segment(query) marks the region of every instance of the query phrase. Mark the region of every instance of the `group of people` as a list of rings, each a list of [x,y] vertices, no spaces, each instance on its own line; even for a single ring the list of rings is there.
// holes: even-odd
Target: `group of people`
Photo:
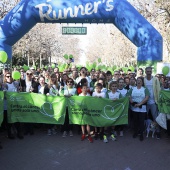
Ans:
[[[76,66],[72,66],[71,68],[68,67],[64,72],[60,72],[59,68],[49,69],[37,69],[31,68],[25,72],[23,68],[20,69],[21,77],[19,81],[15,81],[12,77],[12,73],[6,68],[1,76],[0,85],[0,90],[5,91],[40,93],[45,95],[56,96],[65,96],[67,97],[76,95],[83,96],[90,96],[102,98],[107,98],[111,100],[117,100],[123,97],[129,96],[129,105],[128,126],[134,130],[133,138],[139,137],[140,141],[144,140],[143,134],[145,130],[145,120],[151,116],[152,121],[155,121],[158,115],[158,110],[157,106],[159,98],[159,94],[160,90],[170,90],[170,79],[162,75],[152,76],[152,67],[146,67],[144,71],[141,67],[135,73],[130,70],[126,73],[121,70],[116,70],[113,75],[110,71],[103,72],[103,71],[93,69],[89,72],[86,67],[82,67],[78,70]],[[124,134],[124,125],[113,126],[109,127],[92,127],[88,125],[81,125],[81,140],[83,141],[87,137],[90,143],[99,138],[107,143],[109,139],[115,141],[118,134],[122,137]],[[34,123],[25,123],[23,124],[19,122],[12,124],[8,122],[8,117],[6,99],[4,99],[4,119],[0,128],[6,130],[9,139],[14,139],[15,137],[13,131],[14,127],[19,140],[24,138],[23,134],[28,135],[26,134],[34,135]],[[73,136],[73,125],[69,124],[69,119],[68,108],[66,108],[65,123],[61,125],[62,137]],[[48,135],[56,134],[56,129],[54,124],[46,124]],[[156,134],[157,139],[160,139],[160,127],[157,125]],[[91,135],[91,131],[93,128],[94,138]],[[2,148],[1,144],[0,148]]]

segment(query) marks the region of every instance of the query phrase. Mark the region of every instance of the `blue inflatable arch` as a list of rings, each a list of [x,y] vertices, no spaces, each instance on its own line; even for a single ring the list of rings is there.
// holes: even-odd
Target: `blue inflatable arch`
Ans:
[[[162,37],[158,31],[142,16],[138,12],[130,3],[125,0],[22,0],[19,4],[12,9],[0,22],[0,51],[6,51],[8,55],[8,59],[11,60],[12,58],[12,46],[22,37],[35,25],[38,23],[89,23],[114,24],[132,43],[136,45],[138,49],[137,56],[137,61],[158,61],[162,60],[162,54],[163,46]]]

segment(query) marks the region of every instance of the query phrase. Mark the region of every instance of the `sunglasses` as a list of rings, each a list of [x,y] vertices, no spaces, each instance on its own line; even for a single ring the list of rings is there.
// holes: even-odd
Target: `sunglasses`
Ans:
[[[32,73],[27,73],[27,75],[32,75]]]
[[[74,83],[72,81],[68,81],[67,83]]]
[[[7,76],[5,77],[10,78],[12,76]]]

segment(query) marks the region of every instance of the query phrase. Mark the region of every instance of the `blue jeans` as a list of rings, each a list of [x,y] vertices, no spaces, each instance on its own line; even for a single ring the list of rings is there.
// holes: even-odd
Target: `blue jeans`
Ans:
[[[147,104],[147,115],[149,112],[150,111],[153,118],[153,121],[155,121],[158,115],[158,109],[156,103],[152,104]],[[159,125],[156,131],[159,132],[160,132],[160,128]]]

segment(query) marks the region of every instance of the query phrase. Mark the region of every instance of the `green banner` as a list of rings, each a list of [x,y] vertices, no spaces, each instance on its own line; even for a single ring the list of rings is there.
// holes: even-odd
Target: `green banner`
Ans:
[[[70,124],[74,124],[85,125],[87,124],[92,126],[101,127],[126,124],[128,123],[128,111],[129,101],[128,97],[113,101],[112,100],[87,96],[75,96],[68,98],[68,104],[69,114]]]
[[[33,93],[23,93],[11,92],[7,92],[6,95],[7,99],[7,103],[8,119],[10,123],[19,122],[28,122],[39,123],[58,124],[62,124],[64,123],[65,115],[66,101],[65,97],[60,97],[56,96],[56,97]]]
[[[4,104],[4,100],[3,102],[4,98],[4,92],[2,91],[0,91],[0,127],[3,120]]]
[[[160,113],[163,113],[170,114],[170,91],[163,90],[160,92],[160,96],[158,104],[158,108]]]

